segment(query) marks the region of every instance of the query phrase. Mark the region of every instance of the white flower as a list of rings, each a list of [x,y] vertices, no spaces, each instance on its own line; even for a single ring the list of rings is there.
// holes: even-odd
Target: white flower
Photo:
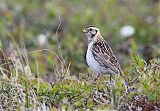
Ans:
[[[142,107],[141,107],[138,105],[137,111],[142,111]]]
[[[120,29],[120,33],[123,38],[129,37],[133,35],[134,35],[135,31],[134,27],[127,25],[129,26],[124,26]]]
[[[38,41],[39,45],[44,46],[47,42],[47,36],[43,34],[40,34],[38,37]]]
[[[6,5],[5,0],[1,0],[0,3],[1,1],[0,5],[0,9],[2,12],[7,10],[7,3]]]
[[[21,4],[17,3],[14,8],[15,11],[17,12],[21,11],[23,7],[22,6]]]

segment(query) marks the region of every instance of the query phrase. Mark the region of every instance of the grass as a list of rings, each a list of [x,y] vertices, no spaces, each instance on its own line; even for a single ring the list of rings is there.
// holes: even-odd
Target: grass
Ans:
[[[92,72],[80,74],[78,78],[71,75],[69,69],[70,65],[62,64],[59,70],[53,67],[57,75],[55,76],[56,80],[54,83],[49,82],[45,81],[38,73],[40,68],[37,63],[37,75],[33,76],[32,72],[29,71],[30,67],[25,60],[27,59],[20,60],[24,53],[19,48],[20,54],[16,50],[14,55],[12,53],[12,59],[15,55],[18,58],[5,61],[11,61],[3,64],[8,65],[10,66],[7,70],[2,63],[1,66],[1,73],[2,73],[0,85],[0,101],[1,99],[0,106],[1,110],[44,110],[42,111],[51,110],[75,110],[77,109],[82,110],[86,109],[91,110],[110,110],[116,109],[124,111],[125,110],[135,110],[138,108],[146,109],[149,108],[153,110],[157,108],[157,111],[160,107],[159,106],[160,97],[159,93],[160,89],[160,59],[154,59],[150,61],[150,64],[146,64],[144,60],[137,56],[133,55],[130,66],[125,70],[125,75],[128,80],[130,84],[129,88],[133,90],[129,93],[126,93],[124,85],[124,79],[118,76],[113,76],[112,81],[109,80],[109,76],[103,75],[98,79],[96,83],[93,83],[94,75]],[[12,62],[12,64],[9,63]]]

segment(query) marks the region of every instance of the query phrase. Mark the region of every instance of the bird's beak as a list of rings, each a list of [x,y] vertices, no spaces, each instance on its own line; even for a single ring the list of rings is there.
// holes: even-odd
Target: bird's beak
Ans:
[[[83,28],[83,33],[87,33],[86,27],[84,30]]]

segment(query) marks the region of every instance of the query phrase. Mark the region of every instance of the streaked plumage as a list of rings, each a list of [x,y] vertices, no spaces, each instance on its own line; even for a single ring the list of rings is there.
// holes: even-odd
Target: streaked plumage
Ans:
[[[88,64],[91,68],[94,71],[99,74],[121,74],[122,72],[122,71],[120,67],[119,63],[112,50],[109,46],[107,42],[103,39],[100,33],[99,29],[94,26],[87,26],[83,31],[88,38],[88,47],[86,55],[86,60]]]

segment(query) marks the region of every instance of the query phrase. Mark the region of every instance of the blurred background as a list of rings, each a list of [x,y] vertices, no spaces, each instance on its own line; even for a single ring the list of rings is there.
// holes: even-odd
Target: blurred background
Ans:
[[[88,25],[94,25],[98,27],[106,41],[109,43],[120,62],[122,69],[126,68],[133,53],[140,56],[146,60],[147,62],[151,59],[160,57],[160,0],[87,0],[89,1],[83,0],[0,0],[0,47],[8,58],[12,53],[18,46],[22,50],[26,50],[29,65],[33,74],[37,74],[37,63],[39,72],[42,76],[55,74],[55,66],[59,65],[59,68],[62,63],[58,58],[58,57],[62,58],[68,66],[70,63],[70,74],[75,75],[88,72],[87,65],[85,61],[85,55],[87,47],[87,39],[85,35],[83,35],[82,30]]]

